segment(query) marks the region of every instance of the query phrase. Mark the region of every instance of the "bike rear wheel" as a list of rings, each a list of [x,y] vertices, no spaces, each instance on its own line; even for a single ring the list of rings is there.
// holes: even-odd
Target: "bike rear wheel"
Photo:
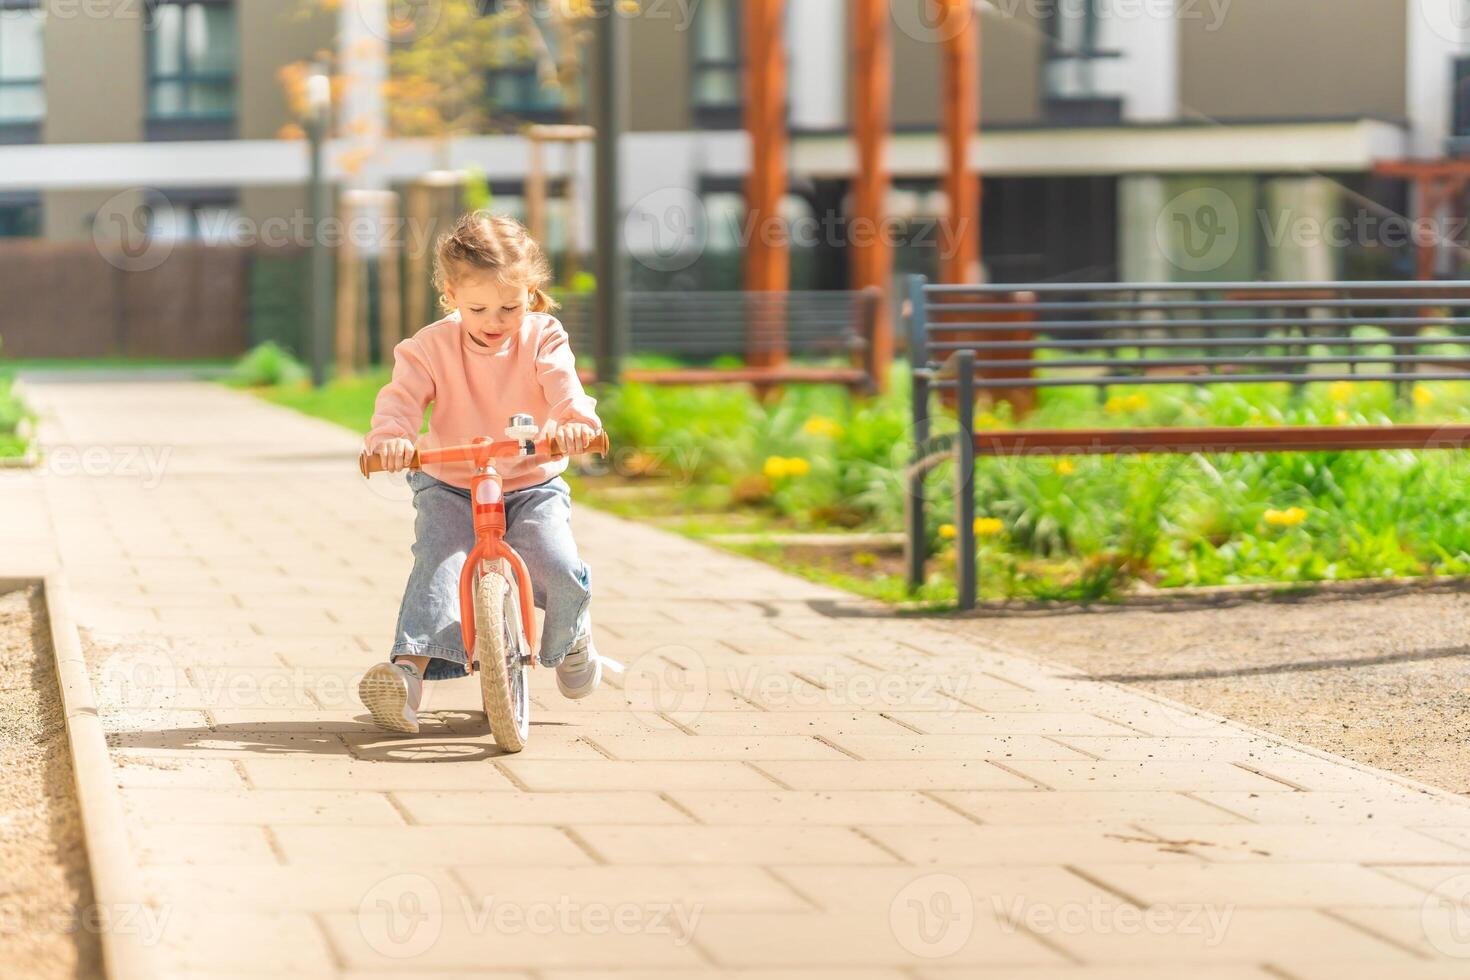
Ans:
[[[530,705],[526,658],[529,650],[521,618],[519,588],[516,576],[502,559],[487,563],[475,586],[476,644],[483,704],[494,741],[504,752],[520,752],[528,741]]]

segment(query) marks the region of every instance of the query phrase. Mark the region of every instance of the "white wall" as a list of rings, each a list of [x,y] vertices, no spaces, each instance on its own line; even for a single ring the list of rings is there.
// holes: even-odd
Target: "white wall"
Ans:
[[[790,74],[789,99],[791,123],[797,129],[834,129],[846,125],[847,99],[848,32],[845,0],[790,0],[787,7],[786,44]]]
[[[1123,83],[1124,100],[1123,113],[1125,119],[1132,122],[1156,122],[1173,120],[1179,115],[1179,23],[1175,16],[1159,16],[1165,8],[1163,4],[1143,2],[1135,5],[1139,13],[1125,18],[1116,15],[1103,21],[1103,46],[1123,50],[1125,65]]]
[[[1057,0],[1058,14],[1073,22],[1062,27],[1063,44],[1080,44],[1081,30],[1080,19],[1086,7],[1093,6],[1099,15],[1097,45],[1100,50],[1121,52],[1120,58],[1094,59],[1084,63],[1073,60],[1060,61],[1049,68],[1048,79],[1057,95],[1115,97],[1123,101],[1123,118],[1132,122],[1158,122],[1176,119],[1179,108],[1179,24],[1172,0]]]
[[[1408,113],[1411,128],[1410,151],[1415,156],[1440,156],[1444,151],[1445,140],[1449,133],[1453,103],[1453,59],[1458,55],[1470,53],[1470,10],[1463,0],[1407,0],[1408,25],[1407,90]]]

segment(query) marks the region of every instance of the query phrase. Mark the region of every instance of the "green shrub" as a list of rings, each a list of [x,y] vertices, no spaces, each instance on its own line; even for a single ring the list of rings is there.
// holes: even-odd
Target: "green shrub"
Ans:
[[[226,379],[229,384],[242,387],[261,387],[298,384],[309,376],[307,368],[287,351],[273,341],[268,341],[257,346],[243,356],[233,367]]]
[[[35,417],[14,390],[13,377],[0,373],[0,457],[23,456],[27,450],[29,442],[23,428]]]

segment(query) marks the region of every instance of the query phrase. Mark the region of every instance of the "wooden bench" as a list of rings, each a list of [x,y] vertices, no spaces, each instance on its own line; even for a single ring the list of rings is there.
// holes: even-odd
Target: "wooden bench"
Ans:
[[[731,291],[673,292],[638,292],[628,295],[631,353],[656,353],[691,359],[707,359],[722,355],[793,357],[804,359],[842,360],[842,364],[784,363],[772,366],[749,365],[732,369],[694,367],[624,370],[623,380],[663,385],[682,384],[748,383],[760,386],[787,384],[839,384],[864,395],[877,390],[879,365],[874,362],[872,337],[883,296],[877,291],[800,291],[784,293],[762,293]],[[595,317],[589,297],[567,297],[559,314],[577,350],[591,351]],[[595,372],[587,371],[583,380],[595,381]]]
[[[910,588],[922,584],[926,554],[923,477],[939,462],[953,457],[957,465],[956,544],[958,607],[974,608],[977,591],[973,480],[976,457],[1430,449],[1460,449],[1470,445],[1470,425],[1178,427],[1069,430],[1025,429],[975,432],[976,395],[1011,402],[1022,418],[1045,388],[1095,387],[1102,398],[1112,385],[1196,385],[1249,382],[1305,383],[1388,381],[1403,394],[1413,382],[1470,379],[1470,282],[1238,283],[935,285],[916,275],[909,280],[903,312],[912,371],[913,461],[907,472],[906,552]],[[944,440],[931,439],[931,396],[937,391],[956,410],[959,432]]]

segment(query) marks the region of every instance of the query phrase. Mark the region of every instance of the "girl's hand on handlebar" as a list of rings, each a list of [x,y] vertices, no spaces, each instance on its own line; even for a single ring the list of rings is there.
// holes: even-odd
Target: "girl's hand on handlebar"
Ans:
[[[598,431],[591,426],[584,423],[568,423],[559,425],[555,422],[551,422],[547,431],[548,438],[559,437],[568,453],[578,453],[586,451],[596,437]]]
[[[378,457],[387,472],[396,472],[408,468],[416,448],[413,441],[405,438],[392,438],[381,443],[374,454]]]

